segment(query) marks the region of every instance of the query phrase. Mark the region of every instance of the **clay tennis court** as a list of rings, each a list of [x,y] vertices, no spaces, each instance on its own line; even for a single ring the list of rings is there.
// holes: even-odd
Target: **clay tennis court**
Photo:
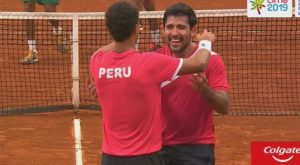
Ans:
[[[75,164],[75,155],[73,131],[73,126],[74,112],[70,110],[56,112],[28,114],[7,116],[0,116],[0,164],[7,165],[15,165],[19,164],[32,165],[70,165]],[[300,116],[216,116],[215,121],[217,137],[216,150],[216,165],[250,165],[250,145],[252,141],[299,141],[300,137]],[[99,164],[101,153],[101,112],[88,110],[80,110],[77,116],[81,119],[82,125],[82,142],[83,160],[84,164],[90,165]],[[58,11],[65,12],[83,12],[104,11],[109,5],[106,0],[90,0],[86,1],[80,0],[62,0],[61,4],[58,8]],[[207,1],[201,0],[187,0],[187,3],[197,9],[217,9],[240,8],[246,8],[246,1],[242,0]],[[0,7],[1,11],[23,11],[23,5],[21,1],[17,0],[0,0]],[[51,65],[57,65],[55,58],[59,59],[69,60],[66,56],[61,57],[55,56],[52,62],[50,57],[44,57],[44,61],[51,61],[47,63],[40,62],[40,69],[51,67]],[[158,10],[164,10],[168,5],[178,2],[174,0],[156,1]],[[17,62],[10,65],[6,72],[20,67]],[[34,71],[33,67],[25,68],[23,65],[22,68],[30,72]],[[68,102],[72,99],[63,97],[62,101]],[[7,77],[2,76],[1,80],[9,81]],[[54,91],[57,93],[65,93],[71,91]],[[62,72],[70,68],[61,67]],[[39,6],[36,11],[43,11],[43,9]],[[41,92],[54,92],[49,89]],[[1,95],[9,96],[9,93],[2,93]],[[26,88],[20,87],[26,94]],[[62,81],[61,84],[69,84]],[[248,108],[241,106],[240,109]],[[45,83],[42,79],[40,83]],[[68,78],[66,82],[71,81]]]

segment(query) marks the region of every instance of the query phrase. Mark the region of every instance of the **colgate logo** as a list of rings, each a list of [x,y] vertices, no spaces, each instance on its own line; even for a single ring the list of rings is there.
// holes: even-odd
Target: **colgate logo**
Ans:
[[[300,165],[300,142],[252,142],[251,145],[251,165]]]
[[[278,162],[283,163],[285,163],[291,161],[294,157],[294,155],[288,156],[286,159],[278,158],[274,155],[278,155],[281,156],[287,154],[300,154],[300,148],[293,147],[291,148],[282,148],[279,146],[276,148],[270,147],[272,146],[268,146],[264,148],[264,153],[267,154],[271,154],[273,159]]]

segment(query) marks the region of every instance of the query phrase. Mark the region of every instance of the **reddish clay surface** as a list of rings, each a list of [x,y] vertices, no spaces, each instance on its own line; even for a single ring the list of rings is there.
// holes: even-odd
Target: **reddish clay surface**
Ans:
[[[74,115],[73,111],[60,111],[62,112],[48,113],[30,114],[15,116],[6,116],[0,118],[0,162],[4,165],[15,165],[19,164],[30,165],[40,165],[44,164],[63,165],[71,165],[75,163],[75,154],[73,133],[73,121]],[[226,116],[215,118],[217,136],[216,151],[217,160],[216,165],[250,165],[250,145],[252,141],[299,141],[300,137],[300,121],[299,117],[289,117],[285,116],[279,117],[239,117]],[[83,160],[85,165],[94,165],[98,164],[101,157],[101,113],[93,111],[81,110],[78,116],[81,120],[82,132]]]

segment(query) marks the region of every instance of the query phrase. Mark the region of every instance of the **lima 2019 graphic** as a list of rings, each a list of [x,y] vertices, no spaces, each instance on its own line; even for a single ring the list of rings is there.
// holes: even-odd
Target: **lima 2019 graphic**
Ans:
[[[292,0],[248,0],[247,3],[247,13],[248,17],[292,17]]]
[[[250,1],[252,5],[251,11],[252,10],[257,10],[257,11],[260,16],[261,12],[261,9],[265,7],[265,5],[263,5],[264,0],[252,0]]]

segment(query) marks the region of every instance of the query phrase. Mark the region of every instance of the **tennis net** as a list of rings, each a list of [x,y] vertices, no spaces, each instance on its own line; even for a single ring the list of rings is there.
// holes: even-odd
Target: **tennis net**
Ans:
[[[100,47],[111,42],[111,38],[106,30],[104,20],[104,13],[43,13],[1,12],[0,20],[0,115],[7,115],[30,112],[42,112],[76,108],[89,109],[100,109],[95,98],[89,92],[86,81],[89,77],[88,65],[90,56]],[[289,18],[247,18],[246,10],[240,9],[232,10],[197,10],[198,23],[197,27],[199,31],[207,29],[217,34],[218,40],[212,49],[217,53],[221,54],[227,68],[228,78],[230,86],[231,108],[230,115],[300,115],[300,19],[295,17]],[[149,22],[154,18],[158,23],[162,34],[162,11],[155,12],[141,12],[140,17],[144,30],[140,36],[138,48],[142,51],[152,50],[152,42]],[[19,63],[28,53],[26,25],[29,21],[34,21],[36,45],[38,52],[38,63],[26,65]],[[58,34],[53,33],[53,28],[48,20],[59,20],[63,33],[64,43],[69,49],[62,52]],[[163,40],[161,37],[161,45]]]

